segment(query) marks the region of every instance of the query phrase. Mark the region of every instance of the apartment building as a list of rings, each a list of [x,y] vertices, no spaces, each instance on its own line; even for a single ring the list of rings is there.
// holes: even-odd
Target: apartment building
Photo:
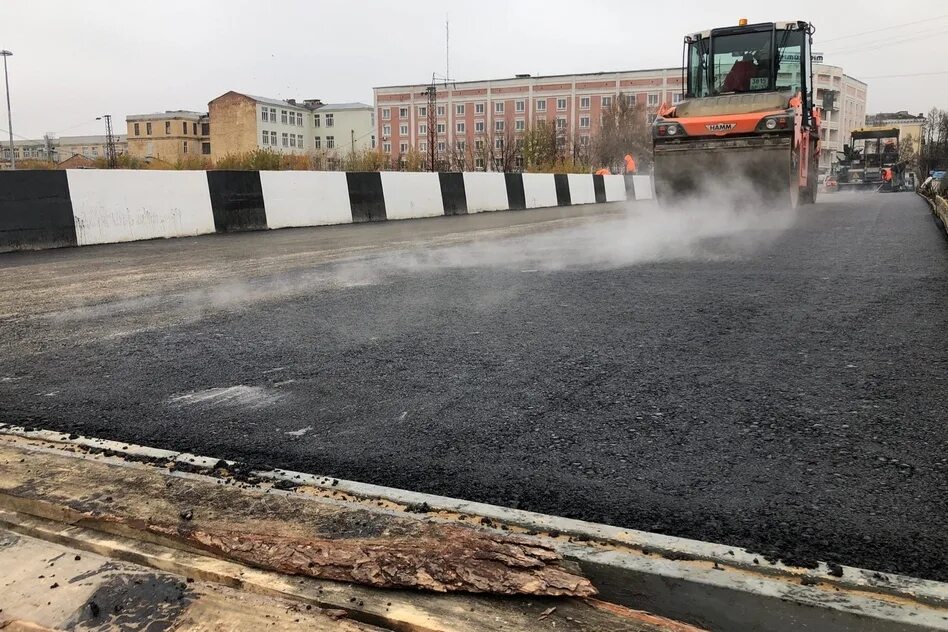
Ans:
[[[265,149],[280,153],[303,153],[322,152],[331,156],[375,147],[374,120],[373,106],[361,103],[324,104],[320,99],[311,99],[298,102],[294,99],[279,100],[231,91],[209,102],[210,136],[212,156],[215,160],[229,154],[241,153],[258,149]]]
[[[867,84],[846,74],[841,67],[820,63],[813,64],[815,96],[815,104],[822,109],[821,148],[819,164],[821,173],[826,173],[830,171],[837,152],[842,152],[844,144],[848,144],[852,130],[865,126],[868,89]]]
[[[867,126],[892,127],[899,129],[900,133],[900,142],[904,143],[910,140],[917,152],[923,137],[927,120],[923,113],[916,115],[909,114],[907,110],[891,113],[877,113],[867,117]]]
[[[211,153],[209,134],[209,119],[206,113],[183,110],[174,110],[157,113],[132,115],[126,117],[129,155],[149,161],[157,160],[170,164],[196,156],[209,158]]]
[[[620,94],[644,106],[647,116],[654,116],[662,102],[678,103],[682,90],[682,71],[677,68],[544,76],[519,75],[503,79],[436,84],[435,116],[437,151],[463,150],[482,142],[505,142],[503,137],[520,133],[541,123],[553,125],[570,144],[587,145],[599,127],[602,114]],[[429,100],[429,84],[374,87],[376,131],[384,154],[404,154],[411,150],[426,152],[428,148]],[[484,164],[476,164],[474,168],[484,168]]]
[[[75,156],[81,156],[92,161],[106,156],[106,135],[83,135],[81,136],[68,136],[15,140],[13,150],[16,160],[37,160],[61,163]],[[124,154],[129,150],[126,135],[115,135],[114,139],[117,154]],[[10,148],[8,143],[4,142],[0,148],[0,161],[6,164],[10,162]]]

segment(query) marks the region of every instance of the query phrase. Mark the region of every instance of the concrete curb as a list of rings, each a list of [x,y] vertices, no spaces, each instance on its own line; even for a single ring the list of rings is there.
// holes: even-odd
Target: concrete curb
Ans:
[[[822,563],[814,570],[767,562],[760,556],[740,548],[593,523],[322,476],[276,469],[253,471],[255,477],[281,483],[279,493],[332,494],[343,501],[378,508],[378,501],[386,502],[386,509],[426,514],[430,519],[459,522],[528,533],[547,540],[569,559],[576,561],[609,602],[650,611],[714,630],[884,630],[889,631],[948,630],[948,584],[902,576],[887,575],[852,567],[830,567]],[[0,434],[25,437],[74,450],[76,458],[108,458],[137,467],[136,461],[176,461],[205,471],[198,473],[174,473],[181,476],[212,476],[219,459],[110,441],[0,424]]]

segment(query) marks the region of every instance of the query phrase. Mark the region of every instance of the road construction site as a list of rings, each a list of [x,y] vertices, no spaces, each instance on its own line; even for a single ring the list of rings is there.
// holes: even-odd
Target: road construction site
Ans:
[[[395,510],[376,486],[413,493],[381,526],[369,515],[312,519],[360,539],[395,533],[415,541],[452,541],[436,531],[461,522],[511,564],[461,572],[442,563],[384,560],[371,578],[354,576],[344,559],[327,564],[342,574],[310,573],[326,592],[334,579],[398,589],[397,597],[356,597],[357,589],[304,603],[351,612],[353,625],[437,630],[429,602],[424,624],[390,614],[409,589],[491,592],[541,595],[513,607],[485,596],[476,608],[560,629],[678,629],[679,622],[635,619],[635,599],[609,587],[591,568],[595,554],[568,548],[600,545],[577,524],[647,534],[668,546],[662,564],[708,564],[689,573],[763,572],[804,603],[814,591],[866,590],[892,607],[924,604],[926,626],[945,625],[948,523],[948,349],[945,345],[948,248],[924,201],[913,194],[831,195],[796,211],[603,205],[166,240],[0,255],[0,418],[9,439],[1,462],[4,520],[11,533],[153,567],[156,560],[115,543],[90,545],[100,532],[228,558],[249,568],[306,576],[312,559],[289,553],[279,566],[244,540],[227,540],[248,517],[223,515],[238,490],[293,505],[303,475],[327,506],[370,499],[374,509]],[[274,528],[281,518],[254,513],[285,546],[316,546],[291,540],[299,531]],[[669,607],[662,613],[708,629],[723,629],[716,619]],[[123,465],[110,462],[131,445],[167,451]],[[196,478],[222,471],[227,475],[209,483],[225,495],[190,496]],[[259,472],[293,471],[276,489],[260,488]],[[513,512],[494,516],[459,510],[463,503],[480,503]],[[195,576],[194,566],[169,561],[162,571],[175,578]],[[679,551],[678,538],[715,544],[713,552]],[[52,536],[62,518],[90,532]],[[290,599],[285,587],[254,591],[264,599]],[[183,454],[209,459],[207,471],[194,473]],[[538,536],[553,539],[538,548],[515,539]],[[20,465],[40,458],[50,460],[26,475]],[[891,612],[874,629],[899,629]],[[565,520],[538,529],[538,514]],[[122,489],[155,489],[135,501]],[[438,512],[436,497],[462,503]],[[80,457],[85,481],[69,475]],[[311,515],[290,505],[279,516]]]

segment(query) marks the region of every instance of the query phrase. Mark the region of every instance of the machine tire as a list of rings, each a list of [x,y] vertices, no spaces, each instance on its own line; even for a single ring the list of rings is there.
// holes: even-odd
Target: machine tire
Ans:
[[[817,198],[818,188],[817,179],[818,181],[818,158],[814,161],[815,153],[815,144],[811,144],[809,155],[811,158],[808,164],[808,175],[807,179],[808,183],[806,187],[800,187],[800,204],[803,205],[815,204]]]

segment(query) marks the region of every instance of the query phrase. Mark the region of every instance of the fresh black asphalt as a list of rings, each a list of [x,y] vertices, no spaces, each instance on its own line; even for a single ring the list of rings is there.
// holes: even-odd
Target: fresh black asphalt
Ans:
[[[436,257],[415,253],[373,255],[347,267],[333,262],[250,281],[236,293],[275,283],[284,290],[230,303],[225,296],[206,312],[120,333],[17,351],[10,343],[0,358],[0,420],[398,487],[738,546],[800,564],[817,559],[945,581],[948,575],[948,247],[921,200],[909,193],[829,197],[803,211],[789,227],[708,234],[691,244],[654,248],[639,219],[603,219],[590,226],[440,248]],[[42,338],[48,320],[0,321],[4,337]],[[596,251],[589,229],[615,240],[603,255]],[[160,301],[142,303],[142,311],[176,309]],[[93,317],[107,324],[111,316],[107,303]],[[665,226],[654,239],[675,241]],[[636,247],[650,250],[646,257],[627,256]],[[634,236],[623,252],[623,230]]]

